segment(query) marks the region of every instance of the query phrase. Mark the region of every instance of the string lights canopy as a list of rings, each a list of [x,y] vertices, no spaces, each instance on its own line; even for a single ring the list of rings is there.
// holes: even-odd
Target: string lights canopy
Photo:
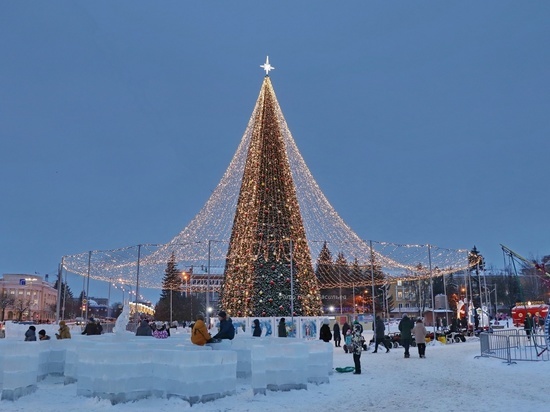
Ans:
[[[97,250],[62,257],[62,267],[66,271],[106,282],[117,278],[121,284],[137,284],[141,287],[161,289],[164,270],[170,257],[174,254],[179,268],[192,268],[191,288],[199,290],[224,284],[222,302],[233,316],[238,314],[260,316],[265,312],[268,316],[289,312],[289,280],[292,269],[295,312],[301,314],[318,314],[320,309],[319,289],[365,285],[371,282],[370,268],[373,264],[385,274],[385,281],[407,280],[439,276],[468,269],[471,265],[466,249],[447,249],[429,245],[411,245],[363,240],[341,218],[326,198],[311,173],[299,151],[281,110],[268,74],[273,68],[267,59],[262,67],[266,72],[256,104],[239,145],[225,173],[205,205],[183,230],[166,244],[143,244],[111,250]],[[324,244],[334,255],[342,254],[348,262],[354,262],[361,270],[343,270],[319,279],[312,277],[314,263]]]

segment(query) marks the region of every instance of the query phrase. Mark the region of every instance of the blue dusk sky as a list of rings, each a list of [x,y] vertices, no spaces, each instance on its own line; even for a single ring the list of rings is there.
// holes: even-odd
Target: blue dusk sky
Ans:
[[[232,159],[254,107],[265,74],[260,67],[268,54],[275,69],[269,75],[295,141],[318,184],[341,217],[362,239],[409,244],[430,244],[446,248],[471,249],[475,244],[491,267],[504,267],[500,243],[527,257],[538,258],[550,254],[549,220],[550,198],[550,1],[443,1],[233,1],[229,2],[137,1],[59,1],[41,2],[0,0],[0,273],[55,273],[62,256],[93,250],[104,250],[145,243],[167,243],[188,224],[206,202]]]

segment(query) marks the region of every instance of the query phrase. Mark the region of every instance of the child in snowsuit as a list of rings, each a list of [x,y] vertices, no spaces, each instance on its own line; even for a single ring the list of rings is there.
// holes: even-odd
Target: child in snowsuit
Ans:
[[[355,366],[355,370],[354,374],[361,374],[361,366],[360,359],[364,344],[365,344],[365,340],[361,333],[361,328],[359,324],[354,326],[354,331],[352,335],[352,339],[351,347],[353,355],[353,358]]]
[[[345,337],[345,343],[343,348],[344,348],[345,353],[352,353],[352,346],[351,348],[352,340],[352,335],[350,330],[347,330]]]

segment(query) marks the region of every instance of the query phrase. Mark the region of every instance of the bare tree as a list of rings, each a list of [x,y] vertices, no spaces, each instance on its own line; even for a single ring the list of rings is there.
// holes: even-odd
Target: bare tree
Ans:
[[[13,306],[15,300],[13,296],[9,295],[8,293],[4,291],[0,297],[0,308],[2,311],[1,317],[1,321],[5,321],[5,311],[7,307]]]
[[[17,315],[18,321],[22,321],[23,314],[29,310],[31,306],[31,299],[24,300],[23,298],[19,298],[14,300],[14,310]]]

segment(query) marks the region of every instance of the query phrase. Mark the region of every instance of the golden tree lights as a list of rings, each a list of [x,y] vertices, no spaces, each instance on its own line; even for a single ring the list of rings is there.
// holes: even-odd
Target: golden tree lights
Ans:
[[[265,76],[255,113],[254,125],[244,170],[226,262],[222,292],[222,306],[231,316],[260,316],[294,315],[312,316],[321,314],[320,295],[312,265],[289,162],[277,111],[276,97],[268,76]]]

